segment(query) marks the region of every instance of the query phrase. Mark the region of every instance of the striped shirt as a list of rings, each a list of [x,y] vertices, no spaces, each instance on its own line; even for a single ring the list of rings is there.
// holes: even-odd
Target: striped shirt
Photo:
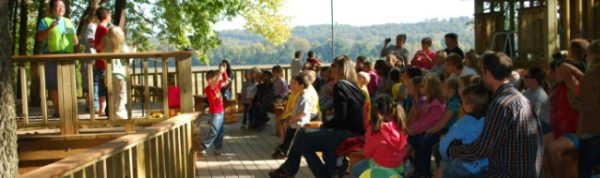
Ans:
[[[457,144],[451,144],[449,150],[449,154],[452,158],[470,161],[486,158],[489,158],[490,162],[489,168],[485,173],[487,177],[539,177],[541,172],[543,148],[542,136],[539,119],[534,116],[529,102],[521,93],[516,90],[512,84],[504,84],[498,88],[491,101],[487,111],[486,118],[482,132],[479,138],[472,144],[467,145]]]

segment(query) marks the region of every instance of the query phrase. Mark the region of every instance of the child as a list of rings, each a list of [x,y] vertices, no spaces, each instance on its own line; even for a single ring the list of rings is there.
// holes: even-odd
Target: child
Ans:
[[[466,114],[451,127],[447,135],[440,142],[440,146],[439,150],[444,161],[440,169],[436,172],[437,176],[442,175],[445,177],[482,177],[481,173],[485,170],[489,163],[489,159],[483,159],[471,161],[466,161],[449,158],[447,151],[450,144],[455,141],[459,141],[463,144],[471,144],[478,138],[482,131],[484,123],[484,116],[491,96],[490,91],[481,85],[469,85],[463,92],[463,107],[462,107]]]
[[[283,75],[283,70],[281,66],[277,65],[272,68],[274,78],[273,81],[274,93],[276,97],[285,98],[289,92],[287,83]]]
[[[365,96],[365,107],[364,105],[365,111],[365,118],[364,116],[365,124],[365,128],[369,128],[370,115],[371,109],[371,100],[367,86],[368,85],[370,81],[370,77],[368,73],[360,71],[358,74],[357,80],[358,79],[357,83],[359,87],[362,91]]]
[[[327,67],[323,67],[321,72],[320,74],[322,79],[326,82],[319,90],[319,105],[322,113],[326,115],[327,111],[333,108],[333,96],[332,94],[333,86],[335,82],[331,76],[330,70],[331,69]]]
[[[267,123],[269,119],[267,114],[270,104],[272,104],[274,89],[272,81],[272,76],[273,74],[269,71],[262,71],[261,82],[257,87],[257,92],[254,99],[252,104],[254,105],[253,109],[253,113],[250,121],[249,129],[257,131],[260,131],[265,128]]]
[[[364,148],[364,155],[366,159],[356,164],[352,169],[352,177],[359,177],[361,173],[370,168],[383,168],[392,169],[401,175],[404,169],[403,165],[405,154],[405,148],[407,141],[407,127],[405,121],[406,114],[405,113],[400,105],[395,106],[393,99],[388,95],[381,95],[376,98],[374,103],[370,122],[370,126],[365,135],[366,141]]]
[[[127,111],[126,107],[127,99],[125,87],[126,87],[126,69],[127,67],[125,59],[111,59],[112,69],[112,77],[113,91],[112,96],[114,103],[113,108],[109,109],[111,117],[119,119],[127,119]],[[121,53],[125,53],[129,52],[129,48],[125,45],[125,37],[123,32],[120,27],[114,26],[109,29],[107,37],[103,38],[105,45],[104,52]]]
[[[288,124],[283,142],[278,146],[276,151],[271,156],[276,159],[284,158],[295,135],[297,129],[302,128],[306,123],[310,122],[311,118],[311,111],[313,104],[307,91],[310,85],[306,77],[302,75],[296,75],[290,82],[290,86],[292,90],[292,95],[295,95],[291,110],[290,117],[286,118]],[[291,99],[287,101],[293,101]],[[290,106],[288,102],[288,107]]]
[[[244,122],[243,123],[242,128],[248,128],[245,123],[253,123],[254,115],[253,117],[254,112],[253,112],[256,106],[252,103],[254,103],[254,98],[255,98],[258,91],[258,84],[260,84],[262,73],[257,67],[254,67],[250,70],[252,70],[251,76],[250,76],[252,81],[252,85],[247,88],[247,92],[245,96],[247,99],[249,104],[247,105],[249,106],[248,110],[248,114],[247,122]]]
[[[254,75],[252,70],[248,70],[244,72],[244,82],[242,83],[241,96],[242,103],[244,107],[243,119],[241,128],[246,128],[246,125],[249,117],[250,109],[250,102],[248,96],[247,98],[249,88],[253,86],[254,84],[253,75]]]
[[[319,101],[319,96],[316,89],[315,90],[314,84],[316,79],[317,73],[313,70],[305,70],[304,72],[303,70],[303,75],[307,80],[310,85],[306,90],[310,100],[313,101],[310,103],[315,103],[312,105],[311,112],[311,120],[313,120],[317,119],[320,110],[320,106],[318,105]]]
[[[447,57],[447,53],[443,50],[441,50],[437,52],[435,58],[435,64],[431,70],[430,72],[434,73],[438,75],[439,75],[442,80],[446,78],[447,78],[445,70],[445,62]]]
[[[404,107],[406,112],[410,114],[410,109],[412,106],[412,102],[413,98],[410,93],[409,95],[409,90],[408,83],[413,81],[410,80],[415,77],[421,76],[423,75],[421,70],[417,68],[414,68],[410,67],[412,68],[407,68],[405,72],[401,74],[401,79],[404,84],[400,88],[400,93],[398,97],[400,99],[396,101],[399,103],[402,103],[403,107]],[[415,92],[416,95],[419,92]]]
[[[415,67],[427,70],[431,70],[435,62],[436,53],[431,49],[432,43],[432,39],[428,37],[424,37],[421,42],[422,50],[417,51],[414,56],[411,62],[411,65]]]
[[[391,93],[391,95],[394,101],[398,101],[401,99],[400,96],[400,91],[402,87],[402,85],[401,76],[403,72],[400,68],[394,67],[389,73],[389,77],[392,82]]]
[[[206,73],[206,79],[209,85],[204,89],[204,93],[206,94],[209,105],[209,111],[210,117],[209,121],[210,129],[210,133],[207,138],[202,140],[201,148],[205,149],[209,148],[214,144],[214,155],[220,155],[222,151],[223,131],[223,125],[224,109],[222,95],[221,90],[223,85],[228,79],[225,66],[221,64],[219,68],[218,72],[210,71]]]
[[[414,110],[417,115],[413,118],[419,118],[411,123],[409,131],[411,137],[409,141],[411,146],[415,148],[415,166],[417,175],[428,177],[432,176],[431,171],[431,161],[432,147],[439,139],[441,133],[438,133],[431,135],[426,134],[426,131],[434,127],[439,122],[443,115],[445,106],[442,102],[442,85],[438,78],[433,76],[426,76],[422,83],[420,92],[421,96],[418,100],[414,101],[413,108],[410,110]]]
[[[461,106],[461,102],[459,94],[459,82],[457,78],[452,78],[445,81],[443,87],[443,94],[446,101],[446,107],[445,112],[441,120],[431,129],[426,132],[432,134],[442,131],[443,133],[455,123]]]

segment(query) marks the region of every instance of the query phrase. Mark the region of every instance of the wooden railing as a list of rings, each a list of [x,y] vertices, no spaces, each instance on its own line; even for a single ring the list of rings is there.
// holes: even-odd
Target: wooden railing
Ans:
[[[207,83],[205,76],[208,71],[217,69],[216,65],[212,67],[202,66],[192,67],[192,90],[194,95],[203,95],[203,88],[205,88]],[[254,67],[256,67],[261,70],[271,70],[274,65],[258,65],[254,66],[232,66],[232,70],[234,79],[232,81],[232,89],[234,98],[236,97],[235,93],[240,93],[242,89],[242,84],[244,80],[244,75],[246,72]],[[149,79],[149,83],[159,92],[163,84],[158,82],[157,81],[158,76],[162,75],[162,71],[151,68],[151,73],[137,73],[134,69],[133,78],[133,87],[139,87],[144,85],[140,79],[144,76]],[[284,65],[279,65],[283,68],[284,74],[284,78],[289,81],[291,78],[291,69],[289,64]],[[150,91],[151,95],[154,94],[153,96],[150,96],[151,100],[156,101],[160,100],[161,95],[160,97],[153,93],[160,93]],[[176,73],[175,72],[170,68],[167,76],[170,80]]]
[[[151,101],[147,99],[140,103],[144,111],[141,116],[133,117],[132,112],[134,105],[132,85],[132,68],[130,62],[126,60],[127,71],[126,76],[127,87],[125,87],[127,94],[127,104],[128,112],[126,120],[114,120],[112,115],[105,119],[98,119],[93,105],[93,95],[94,91],[93,82],[93,61],[100,59],[141,59],[143,68],[140,72],[146,77],[137,78],[143,83],[143,92],[137,93],[145,98],[150,98],[150,89],[148,65],[149,60],[159,60],[163,66],[160,81],[164,84],[169,83],[167,75],[169,61],[175,61],[176,67],[174,73],[177,77],[171,80],[177,80],[177,85],[180,89],[181,113],[193,112],[193,104],[191,74],[191,51],[182,51],[180,52],[158,52],[130,53],[72,54],[59,54],[24,56],[14,56],[13,61],[19,64],[21,101],[21,114],[18,120],[18,125],[20,129],[35,127],[61,127],[61,134],[69,135],[77,134],[80,126],[89,125],[95,126],[102,125],[124,125],[128,132],[132,132],[136,124],[150,124],[163,121],[169,117],[167,85],[162,85],[161,89],[162,101],[162,118],[156,119],[150,119],[151,109]],[[34,118],[30,115],[29,109],[28,96],[29,83],[26,77],[26,63],[34,62],[38,65],[30,66],[32,70],[38,70],[40,80],[30,82],[39,82],[41,91],[30,91],[33,92],[40,92],[40,104],[41,116]],[[79,118],[77,95],[77,85],[75,67],[77,62],[87,66],[87,81],[84,85],[88,85],[88,101],[89,119],[83,119]],[[59,110],[60,120],[48,120],[47,94],[45,86],[45,75],[57,75],[58,83]],[[106,85],[108,92],[107,107],[112,108],[115,104],[114,98],[110,97],[112,92],[111,62],[106,65]],[[45,74],[44,62],[57,62],[57,74]]]
[[[22,178],[46,178],[63,177],[78,178],[82,177],[89,178],[98,178],[134,177],[138,178],[151,177],[164,177],[193,178],[195,175],[195,158],[193,134],[194,122],[199,113],[183,114],[127,135],[90,149],[80,154],[74,155],[53,163],[20,176]]]

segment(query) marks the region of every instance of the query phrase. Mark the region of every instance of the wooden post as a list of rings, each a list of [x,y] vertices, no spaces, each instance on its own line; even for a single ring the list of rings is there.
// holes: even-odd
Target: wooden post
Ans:
[[[192,60],[191,56],[184,59],[176,59],[176,65],[178,66],[177,75],[179,83],[180,91],[180,100],[181,112],[184,113],[193,112],[193,98],[192,83],[191,79],[192,73],[191,69],[192,65]],[[198,87],[197,84],[197,78],[196,81],[196,87]]]
[[[48,123],[47,100],[46,101],[47,96],[46,93],[47,93],[46,89],[45,80],[45,67],[43,62],[37,62],[37,68],[39,76],[40,82],[40,106],[42,114],[42,118],[44,123]]]
[[[110,120],[115,118],[115,112],[116,114],[115,107],[115,99],[113,91],[113,87],[112,68],[112,63],[113,59],[106,59],[106,66],[105,77],[107,92],[108,105],[106,106],[108,109],[109,113],[105,113],[108,115],[108,119]],[[103,82],[105,81],[100,81]]]
[[[61,130],[61,134],[66,135],[74,135],[78,134],[77,119],[78,115],[77,108],[76,93],[75,68],[75,61],[64,61],[62,62],[58,62],[57,67],[57,71],[59,103],[60,106],[59,111],[61,117],[62,125]]]
[[[561,3],[561,18],[562,24],[564,31],[564,41],[561,41],[561,47],[568,47],[571,40],[571,13],[570,8],[571,10],[570,4],[570,0],[562,0]]]
[[[143,143],[141,143],[136,146],[136,158],[135,162],[137,173],[135,176],[138,178],[145,178],[146,176],[145,164],[146,160],[145,155],[145,144]]]
[[[130,60],[131,59],[126,59],[126,76],[125,78],[126,82],[126,86],[127,104],[127,119],[132,119],[132,102],[133,104],[132,95],[132,87],[133,77],[131,77]]]
[[[572,24],[574,28],[574,30],[572,30],[572,38],[582,38],[583,36],[583,8],[582,6],[583,4],[581,0],[574,0],[575,2],[573,5],[573,11],[575,14],[574,22],[572,22]]]
[[[29,115],[28,104],[27,85],[26,70],[24,62],[20,62],[19,64],[20,88],[21,99],[23,120],[25,124],[29,124]]]
[[[547,45],[544,49],[545,59],[548,60],[552,59],[552,54],[553,50],[557,47],[558,42],[557,35],[558,30],[557,25],[557,15],[558,0],[547,0],[546,5],[546,22],[544,25],[544,30],[546,30],[546,34],[547,36],[545,40],[547,42],[541,43],[543,44],[547,44]]]
[[[90,120],[91,122],[95,122],[95,117],[96,119],[95,112],[96,112],[95,109],[94,104],[95,106],[94,97],[93,78],[93,66],[92,62],[84,62],[83,65],[87,65],[87,83],[84,85],[87,85],[88,90],[88,94],[87,98],[89,106],[88,106],[90,113]]]
[[[149,59],[145,58],[143,60],[143,71],[141,75],[145,78],[143,78],[144,86],[144,92],[143,96],[144,98],[144,102],[145,114],[146,118],[150,118],[150,101],[149,82],[150,76],[148,72],[148,60]]]
[[[168,97],[168,58],[164,58],[162,62],[162,80],[161,82],[163,94],[163,110],[164,118],[169,118],[169,114]]]
[[[195,168],[196,159],[197,159],[194,151],[193,148],[194,141],[193,140],[193,125],[194,121],[192,121],[184,126],[186,127],[185,131],[185,138],[187,142],[187,145],[185,145],[186,153],[186,159],[188,159],[186,166],[187,168],[187,172],[186,170],[187,177],[191,178],[195,177],[195,173],[196,167]]]
[[[594,11],[594,0],[587,0],[584,5],[585,9],[584,9],[585,14],[584,29],[584,37],[587,39],[593,39],[594,35]]]

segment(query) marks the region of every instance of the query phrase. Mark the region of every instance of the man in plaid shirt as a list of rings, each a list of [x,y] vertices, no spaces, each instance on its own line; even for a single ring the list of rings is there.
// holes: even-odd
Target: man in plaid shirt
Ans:
[[[468,145],[463,145],[459,140],[451,143],[448,154],[453,159],[465,160],[469,161],[485,158],[489,158],[490,162],[489,168],[483,173],[488,177],[540,177],[542,163],[543,143],[539,119],[533,113],[529,101],[508,81],[511,74],[512,61],[509,57],[502,53],[487,52],[482,56],[483,66],[483,70],[482,78],[485,85],[493,92],[493,98],[488,108],[486,115],[486,120],[480,137],[472,144]]]

